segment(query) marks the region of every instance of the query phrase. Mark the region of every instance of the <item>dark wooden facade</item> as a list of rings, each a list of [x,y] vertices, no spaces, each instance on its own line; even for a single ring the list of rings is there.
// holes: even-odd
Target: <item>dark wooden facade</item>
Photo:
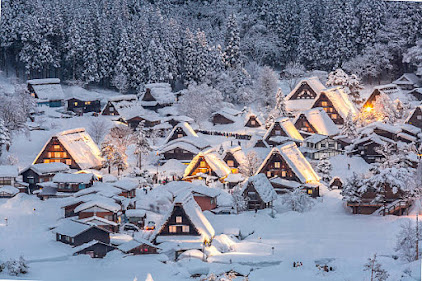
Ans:
[[[277,176],[283,179],[299,182],[301,182],[287,163],[279,153],[273,152],[267,161],[259,172],[259,173],[263,173],[268,177],[266,178],[271,178]]]
[[[409,124],[419,128],[422,129],[422,112],[421,107],[417,107],[413,112],[412,114],[407,121],[407,124]]]
[[[200,234],[185,212],[181,204],[175,204],[173,211],[171,215],[165,223],[161,229],[159,235],[167,236],[171,235],[175,235],[179,236],[181,235],[196,236],[200,236]]]
[[[105,257],[107,253],[115,249],[116,248],[108,244],[100,242],[98,242],[78,251],[75,253],[73,254],[75,255],[84,254],[88,255],[92,258],[101,258]]]
[[[164,157],[165,160],[176,159],[176,160],[185,161],[190,161],[194,158],[196,154],[193,153],[182,148],[177,148],[177,147],[173,149],[165,152],[163,153]]]
[[[152,254],[156,254],[157,252],[157,248],[153,246],[145,244],[142,244],[130,250],[125,253],[129,253],[135,255]]]
[[[157,101],[153,95],[152,96],[151,89],[147,88],[145,94],[143,96],[142,101],[150,102]]]
[[[74,98],[67,100],[67,109],[76,113],[83,113],[94,112],[98,113],[101,112],[101,105],[100,100],[85,101]]]
[[[316,108],[320,107],[324,109],[324,110],[327,114],[333,121],[336,125],[342,125],[344,124],[344,120],[335,108],[332,102],[324,92],[322,92],[319,97],[315,102],[312,108]]]
[[[188,136],[187,135],[184,130],[180,127],[177,127],[169,138],[168,141],[169,142],[176,139],[184,137]]]
[[[343,182],[340,178],[336,177],[331,181],[330,186],[330,188],[338,189],[342,189],[343,187]]]
[[[80,170],[79,165],[75,161],[70,154],[60,142],[57,137],[52,137],[49,142],[36,160],[37,161],[33,164],[60,162],[68,165],[71,169],[75,169]]]
[[[104,243],[109,244],[110,242],[109,232],[101,228],[94,226],[93,226],[88,229],[72,237],[73,236],[68,236],[64,234],[58,233],[56,233],[56,241],[60,241],[60,242],[74,246],[78,246],[91,241],[94,240],[100,241]]]
[[[195,193],[193,193],[194,200],[195,200],[200,207],[202,211],[206,211],[207,210],[209,211],[215,209],[217,206],[217,198],[215,197],[211,197],[206,195]]]
[[[234,121],[230,119],[227,118],[221,114],[217,113],[212,116],[212,121],[213,125],[221,125],[230,124],[234,123]]]
[[[119,115],[119,111],[118,113],[117,109],[112,102],[108,101],[105,107],[102,112],[102,115],[106,115],[117,116]]]
[[[57,191],[60,192],[76,192],[83,189],[88,188],[92,186],[94,182],[92,178],[91,181],[88,183],[77,183],[61,182],[57,182]]]
[[[261,126],[262,125],[259,121],[255,115],[251,115],[247,121],[245,125],[245,127],[256,128]]]
[[[279,123],[280,122],[275,122],[270,132],[265,140],[270,146],[274,146],[280,144],[276,142],[270,140],[271,137],[281,136],[284,137],[289,138],[289,137]]]
[[[261,198],[259,194],[256,190],[252,182],[248,182],[247,186],[244,190],[243,192],[243,196],[247,202],[249,211],[250,210],[261,209],[269,208],[272,206],[272,202],[265,203]]]
[[[52,179],[55,175],[54,173],[41,175],[34,171],[33,169],[29,168],[29,169],[21,173],[23,181],[24,182],[29,184],[29,192],[33,192],[34,190],[38,189],[37,184],[39,183],[51,181]]]
[[[307,99],[312,99],[316,98],[317,94],[309,85],[305,80],[296,91],[290,98],[290,100]]]
[[[65,218],[74,216],[78,216],[77,215],[74,211],[77,207],[83,203],[85,203],[82,201],[80,201],[69,205],[67,205],[63,207],[65,214]]]
[[[300,114],[300,115],[297,119],[294,125],[295,126],[297,130],[301,131],[301,134],[303,135],[302,131],[308,134],[314,134],[318,133],[314,127],[311,124],[306,117],[305,114]]]
[[[149,120],[145,118],[138,116],[130,119],[126,120],[126,122],[131,129],[136,130],[136,129],[139,125],[139,123],[144,122],[144,126],[147,128],[150,128],[155,126],[161,123],[161,121],[159,120]]]
[[[118,195],[120,196],[128,198],[132,198],[136,197],[136,188],[135,188],[131,190],[122,190],[122,192]]]
[[[111,221],[117,222],[118,220],[118,215],[112,211],[110,211],[105,209],[102,211],[98,212],[94,212],[86,210],[80,211],[78,214],[79,219],[83,219],[88,218],[94,216],[100,217]]]
[[[240,164],[236,159],[233,154],[229,151],[228,153],[227,151],[224,157],[223,160],[231,169],[237,169],[240,165]]]
[[[377,143],[370,140],[366,141],[359,144],[355,145],[355,149],[350,152],[351,155],[356,155],[361,157],[368,163],[374,163],[382,159],[384,157],[375,150],[381,146]]]

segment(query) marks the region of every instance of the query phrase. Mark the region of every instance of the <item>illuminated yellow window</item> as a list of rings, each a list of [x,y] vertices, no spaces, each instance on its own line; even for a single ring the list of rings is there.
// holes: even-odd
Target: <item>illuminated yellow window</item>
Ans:
[[[230,167],[234,167],[234,161],[232,160],[228,160],[227,163],[228,166]]]
[[[251,120],[251,125],[256,125],[256,121],[255,120]]]
[[[50,163],[50,159],[44,159],[44,163]]]
[[[176,223],[182,223],[182,217],[180,216],[176,216]]]
[[[328,106],[328,102],[326,101],[324,101],[320,104],[322,104],[322,106]]]
[[[307,192],[309,195],[312,195],[313,192],[312,189],[308,189]]]
[[[286,177],[287,173],[287,172],[283,170],[282,173],[282,177]]]
[[[87,101],[86,100],[85,105],[90,105],[91,103],[91,101]]]
[[[267,171],[267,173],[266,173],[268,178],[270,178],[272,176],[271,171]]]
[[[74,106],[78,106],[78,102],[74,102]]]
[[[205,161],[201,161],[200,163],[200,167],[202,168],[206,168],[207,165]]]
[[[54,152],[54,158],[60,158],[61,157],[61,153],[59,152]]]
[[[187,233],[189,233],[190,227],[189,229],[189,225],[184,225],[186,226],[182,226],[182,232]]]
[[[177,133],[177,138],[182,138],[183,136],[183,134],[179,133],[178,135]]]
[[[55,150],[60,150],[60,145],[54,145],[53,148]]]
[[[280,162],[275,162],[274,165],[275,168],[280,168],[281,164]]]
[[[72,164],[72,160],[70,159],[66,159],[66,165],[70,165],[69,166]]]
[[[332,119],[337,119],[338,117],[338,115],[337,114],[333,114],[331,115]]]
[[[169,226],[169,232],[172,233],[176,233],[177,231],[177,227],[175,226]]]
[[[48,158],[52,158],[52,152],[48,152],[47,155]]]

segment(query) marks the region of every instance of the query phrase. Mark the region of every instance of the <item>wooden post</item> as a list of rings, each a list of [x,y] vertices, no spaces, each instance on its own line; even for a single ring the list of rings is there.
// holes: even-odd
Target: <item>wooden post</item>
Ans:
[[[418,221],[419,209],[418,212],[416,216],[416,255],[415,260],[418,260],[419,255],[419,251],[418,247],[419,247],[418,243],[419,237],[419,232]]]

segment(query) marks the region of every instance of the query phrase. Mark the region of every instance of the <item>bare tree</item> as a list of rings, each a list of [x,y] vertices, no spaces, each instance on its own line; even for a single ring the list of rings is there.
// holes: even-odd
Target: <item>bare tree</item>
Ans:
[[[364,266],[364,271],[370,271],[371,275],[370,280],[373,281],[384,281],[388,279],[389,275],[386,270],[385,270],[381,268],[381,264],[377,261],[377,254],[374,254],[373,258],[369,258],[367,263]]]
[[[258,169],[260,165],[260,161],[256,152],[252,151],[251,151],[246,154],[246,158],[244,162],[242,163],[241,164],[239,168],[240,173],[247,177],[253,176],[256,172]]]
[[[89,123],[88,131],[90,135],[94,141],[98,146],[110,130],[108,122],[104,119],[97,118],[93,120],[92,120],[90,124]]]

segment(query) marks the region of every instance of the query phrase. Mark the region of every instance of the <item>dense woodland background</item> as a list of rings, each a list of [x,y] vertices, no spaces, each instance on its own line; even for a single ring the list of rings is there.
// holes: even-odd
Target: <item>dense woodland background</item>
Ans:
[[[416,58],[420,57],[421,49],[417,44],[422,37],[422,4],[412,2],[387,2],[379,0],[252,0],[244,1],[222,0],[211,1],[155,0],[3,0],[0,28],[0,68],[9,75],[16,75],[22,79],[58,76],[63,80],[89,85],[114,86],[122,92],[137,90],[148,82],[170,82],[174,85],[186,85],[190,82],[206,83],[214,87],[229,80],[236,86],[247,84],[261,66],[267,65],[277,69],[321,70],[330,71],[339,67],[371,82],[398,75],[404,71],[415,70],[419,62]]]

